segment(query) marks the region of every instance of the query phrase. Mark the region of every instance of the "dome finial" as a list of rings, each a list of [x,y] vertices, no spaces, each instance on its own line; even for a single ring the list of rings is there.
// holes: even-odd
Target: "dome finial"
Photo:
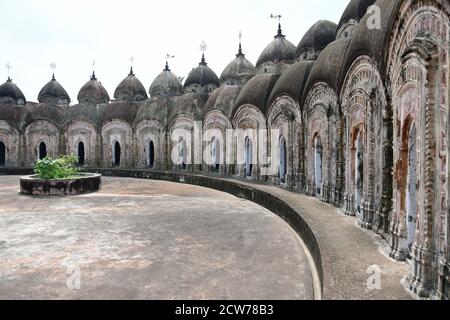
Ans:
[[[97,79],[95,73],[95,71],[93,71],[91,78],[91,80],[96,81]]]
[[[134,76],[133,69],[133,65],[135,60],[134,56],[131,56],[129,60],[130,62],[130,71],[129,76]]]
[[[55,74],[53,73],[52,77],[52,81],[56,81]]]
[[[245,57],[244,53],[243,55],[242,46],[242,33],[240,30],[239,35],[239,45],[238,54],[236,55],[237,59],[239,57]]]
[[[203,42],[200,45],[200,51],[202,51],[202,59],[200,63],[200,65],[202,65],[206,66],[207,64],[205,58],[205,53],[207,49],[207,43],[205,41],[201,41]]]
[[[271,13],[270,18],[274,19],[278,19],[279,21],[277,35],[276,34],[275,38],[284,38],[285,36],[284,34],[283,36],[281,25],[281,20],[282,16],[280,15],[276,15],[272,14]]]
[[[164,70],[162,71],[171,71],[169,67],[168,61],[171,59],[175,58],[175,56],[174,55],[166,54],[166,65]]]
[[[12,80],[10,77],[10,71],[12,68],[12,64],[11,66],[10,62],[7,62],[5,66],[7,69],[8,73],[8,77],[7,82],[10,82],[11,84]]]

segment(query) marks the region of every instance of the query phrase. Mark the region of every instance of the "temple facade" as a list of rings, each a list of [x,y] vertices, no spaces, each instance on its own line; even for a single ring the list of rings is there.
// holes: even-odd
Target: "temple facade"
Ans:
[[[199,172],[271,183],[314,197],[343,209],[347,215],[356,216],[360,227],[371,230],[383,238],[392,258],[409,262],[410,272],[404,277],[404,287],[421,298],[450,299],[449,153],[450,143],[449,93],[450,5],[449,0],[351,0],[338,24],[322,20],[313,25],[296,46],[287,40],[280,26],[274,38],[261,54],[255,66],[247,60],[240,44],[237,54],[219,77],[208,65],[204,56],[182,84],[167,64],[147,91],[132,70],[115,90],[113,100],[95,75],[82,87],[74,104],[55,76],[40,91],[37,103],[28,101],[17,85],[9,78],[0,88],[0,167],[32,167],[38,159],[73,153],[81,166],[96,168],[134,168]]]

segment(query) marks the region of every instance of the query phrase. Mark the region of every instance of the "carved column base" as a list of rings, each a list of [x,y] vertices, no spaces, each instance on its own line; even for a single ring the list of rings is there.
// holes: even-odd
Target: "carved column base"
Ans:
[[[419,247],[413,246],[413,258],[410,267],[410,271],[406,277],[404,285],[405,285],[406,289],[410,291],[416,295],[420,298],[430,298],[433,291],[433,286],[432,275],[433,271],[432,262],[432,253],[423,247]]]
[[[438,282],[437,287],[432,293],[430,297],[436,300],[450,300],[450,264],[444,256],[440,256],[439,260],[438,269]]]
[[[326,203],[331,203],[333,198],[332,195],[332,190],[328,187],[323,187],[321,191],[321,201],[325,202]]]
[[[346,194],[344,198],[345,208],[345,215],[352,216],[356,216],[356,213],[354,208],[355,206],[354,202],[352,198],[349,194]]]
[[[409,251],[406,236],[401,233],[400,228],[400,221],[396,221],[392,223],[390,230],[391,234],[390,245],[390,257],[398,261],[405,261],[409,254]]]
[[[371,230],[372,230],[373,226],[373,221],[375,213],[375,210],[372,208],[374,207],[372,202],[368,201],[362,201],[362,213],[358,222],[358,225],[364,229]]]

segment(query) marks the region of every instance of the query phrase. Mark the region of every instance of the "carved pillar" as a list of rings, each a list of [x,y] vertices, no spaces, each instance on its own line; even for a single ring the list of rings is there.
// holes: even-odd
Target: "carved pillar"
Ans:
[[[299,146],[299,182],[300,188],[299,186],[300,191],[306,193],[307,191],[306,167],[306,156],[305,158],[306,152],[307,131],[307,127],[305,125],[301,125],[300,130],[300,136],[301,138]]]
[[[364,197],[364,202],[362,205],[362,212],[361,227],[366,229],[371,230],[373,226],[374,214],[374,194],[375,192],[374,187],[376,178],[375,175],[375,123],[374,114],[376,105],[375,96],[376,95],[372,94],[369,102],[367,111],[368,117],[366,121],[367,133],[367,137],[366,144],[367,142],[366,161],[367,164],[365,177],[366,193]]]
[[[344,154],[345,150],[344,133],[345,121],[341,115],[338,122],[337,131],[337,139],[338,137],[336,156],[336,180],[335,197],[334,204],[339,207],[343,205],[344,198],[343,191],[344,193],[345,162],[345,158]]]
[[[384,133],[383,150],[383,168],[382,191],[382,200],[381,209],[378,214],[378,219],[377,223],[374,227],[374,231],[389,240],[389,227],[392,213],[393,197],[393,120],[393,108],[390,102],[386,107],[383,117],[383,129]]]
[[[413,252],[412,269],[408,277],[409,289],[416,293],[420,297],[428,297],[433,289],[433,275],[434,235],[433,224],[435,209],[435,202],[436,170],[435,166],[436,162],[436,115],[437,101],[435,96],[436,90],[436,70],[438,66],[438,58],[434,55],[428,64],[426,96],[424,122],[425,126],[424,157],[424,200],[422,213],[419,224],[421,225],[422,233],[420,236],[420,241],[416,241],[413,247]]]

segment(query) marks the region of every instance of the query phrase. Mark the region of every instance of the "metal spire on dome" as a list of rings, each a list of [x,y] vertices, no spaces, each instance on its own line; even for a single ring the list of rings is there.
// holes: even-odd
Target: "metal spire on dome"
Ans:
[[[282,16],[280,15],[276,15],[272,14],[271,13],[270,18],[274,19],[278,19],[279,20],[278,29],[277,36],[276,34],[275,38],[285,38],[285,35],[283,35],[281,25],[281,20]]]
[[[242,33],[243,32],[239,31],[239,45],[238,54],[236,55],[237,59],[239,57],[245,57],[244,53],[243,55],[242,46]]]
[[[205,67],[207,64],[205,58],[205,52],[206,52],[208,47],[206,42],[205,41],[201,41],[203,42],[201,43],[199,49],[200,47],[200,51],[202,51],[202,59],[200,63],[200,65],[204,65]]]
[[[96,81],[97,81],[97,79],[95,75],[95,68],[96,62],[94,59],[92,64],[93,70],[93,72],[91,78],[91,80]]]
[[[12,68],[12,64],[11,66],[10,62],[7,62],[5,66],[7,69],[8,77],[7,82],[12,82],[12,79],[10,77],[10,71]]]
[[[166,62],[165,69],[162,71],[171,71],[169,67],[168,61],[171,59],[175,58],[175,56],[174,55],[166,54]]]
[[[130,62],[131,68],[130,66],[130,71],[129,76],[134,76],[133,68],[133,64],[135,60],[134,56],[131,56],[129,60]]]
[[[50,67],[53,71],[52,77],[52,81],[56,81],[54,70],[56,69],[56,64],[55,62],[51,62],[49,66],[50,66]]]

